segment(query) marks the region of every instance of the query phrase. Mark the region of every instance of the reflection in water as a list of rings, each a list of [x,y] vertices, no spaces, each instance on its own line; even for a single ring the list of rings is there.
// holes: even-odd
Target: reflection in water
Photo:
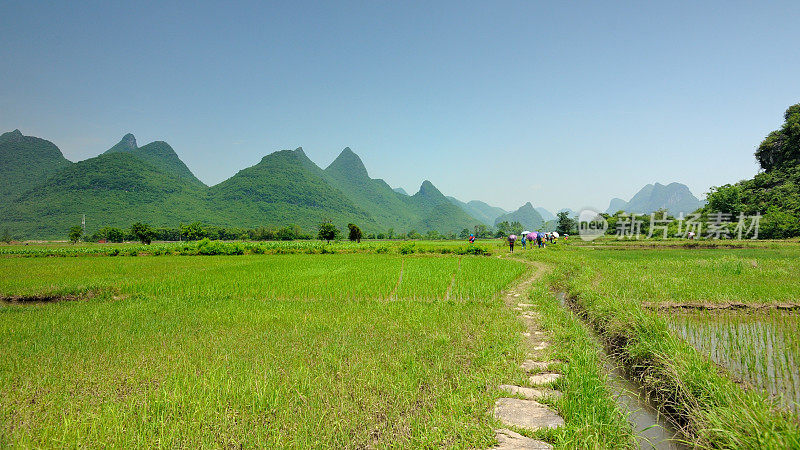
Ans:
[[[637,440],[641,449],[672,450],[677,450],[690,448],[680,442],[687,440],[684,436],[673,428],[667,419],[654,408],[647,399],[646,394],[642,388],[625,377],[624,372],[620,368],[613,365],[610,360],[606,358],[605,366],[609,376],[610,387],[618,404],[624,410],[629,412],[628,420],[637,436]]]
[[[800,413],[800,370],[800,313],[773,310],[767,311],[742,310],[738,311],[710,310],[664,314],[665,319],[674,333],[708,356],[716,363],[726,368],[736,377],[764,390],[796,414]]]

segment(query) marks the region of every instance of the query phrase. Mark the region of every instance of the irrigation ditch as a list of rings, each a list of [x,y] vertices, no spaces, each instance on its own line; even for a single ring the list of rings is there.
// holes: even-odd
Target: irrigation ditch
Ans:
[[[613,395],[615,401],[622,410],[628,412],[628,420],[632,427],[640,448],[663,450],[682,450],[692,448],[688,444],[689,440],[682,430],[684,426],[675,416],[662,413],[644,387],[637,381],[632,372],[620,357],[619,353],[608,339],[602,338],[593,327],[586,314],[565,292],[558,292],[557,295],[560,305],[576,314],[587,326],[596,340],[604,345],[600,346],[605,350],[601,357],[609,381],[608,386]]]

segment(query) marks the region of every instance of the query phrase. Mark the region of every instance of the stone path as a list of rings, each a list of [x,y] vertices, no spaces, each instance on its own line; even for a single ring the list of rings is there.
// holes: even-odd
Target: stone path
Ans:
[[[546,360],[545,349],[549,348],[548,335],[538,327],[539,315],[534,309],[534,304],[525,303],[530,286],[541,276],[541,268],[534,266],[531,262],[523,261],[535,267],[534,273],[518,284],[509,289],[503,296],[507,306],[517,312],[527,329],[523,334],[529,346],[529,358],[520,367],[530,375],[528,386],[500,385],[499,389],[514,397],[498,398],[494,410],[494,415],[506,426],[529,430],[551,429],[563,426],[564,421],[554,410],[536,400],[560,398],[561,393],[549,387],[562,375],[550,369],[563,362]],[[505,428],[495,430],[496,438],[499,444],[495,449],[511,450],[534,449],[552,449],[552,445],[527,437]]]
[[[553,446],[544,442],[529,438],[507,429],[496,430],[496,437],[499,443],[498,448],[509,450],[546,450],[553,449]]]

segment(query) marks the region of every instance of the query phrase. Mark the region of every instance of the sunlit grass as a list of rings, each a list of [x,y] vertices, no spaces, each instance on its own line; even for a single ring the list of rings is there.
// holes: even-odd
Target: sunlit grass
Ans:
[[[259,446],[282,447],[437,446],[484,447],[493,444],[491,406],[499,394],[496,386],[519,374],[518,362],[523,358],[518,322],[494,295],[523,270],[518,262],[494,260],[480,271],[475,261],[489,258],[462,257],[460,267],[470,275],[459,278],[458,288],[450,285],[459,269],[459,258],[353,254],[347,255],[278,255],[115,258],[0,258],[2,295],[98,290],[97,296],[85,301],[0,306],[0,446]],[[451,298],[443,300],[449,286]]]
[[[798,250],[793,243],[775,249],[703,250],[693,249],[619,249],[609,250],[556,245],[545,252],[527,252],[526,257],[551,265],[555,269],[551,287],[565,292],[573,298],[590,323],[663,410],[668,412],[698,446],[740,448],[792,448],[800,446],[800,430],[797,426],[797,416],[778,409],[772,400],[759,392],[742,387],[715,366],[709,355],[700,353],[672,331],[663,318],[643,307],[643,303],[718,303],[722,302],[763,303],[792,301],[797,291],[798,280],[791,272],[797,265]]]

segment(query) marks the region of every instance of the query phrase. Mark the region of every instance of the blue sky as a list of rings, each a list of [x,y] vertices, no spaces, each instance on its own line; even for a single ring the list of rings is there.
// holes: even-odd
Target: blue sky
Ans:
[[[751,177],[757,170],[752,151],[768,132],[781,126],[783,110],[800,100],[800,2],[259,2],[230,4],[158,2],[113,6],[111,2],[0,2],[0,128],[43,137],[56,143],[71,161],[96,156],[131,131],[142,145],[153,140],[166,140],[199,178],[211,186],[277,150],[302,146],[311,159],[324,168],[347,145],[362,157],[371,175],[413,193],[425,179],[462,200],[479,199],[511,210],[527,201],[551,209],[591,206],[605,209],[611,196],[629,199],[644,183],[682,181],[698,196],[713,186]]]

